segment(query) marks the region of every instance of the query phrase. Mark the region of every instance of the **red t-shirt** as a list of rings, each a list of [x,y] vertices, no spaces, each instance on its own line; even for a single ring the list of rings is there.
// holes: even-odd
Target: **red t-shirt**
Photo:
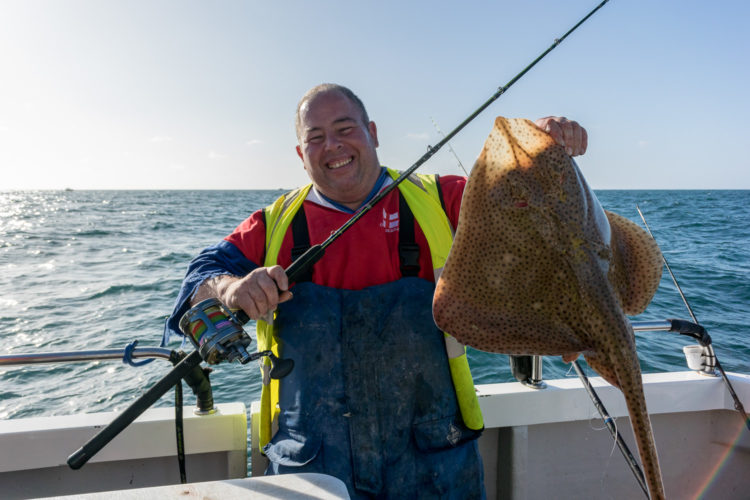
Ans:
[[[396,188],[390,193],[327,248],[324,256],[313,266],[312,281],[317,284],[334,288],[356,290],[401,279],[400,262],[398,249],[399,235],[399,192]],[[251,261],[262,266],[264,261],[266,231],[262,211],[258,210],[244,221],[225,240],[233,244]],[[311,245],[319,244],[350,219],[352,215],[331,207],[317,204],[308,198],[304,204]],[[448,217],[453,228],[457,226],[461,199],[467,179],[457,176],[441,176],[439,180]],[[424,234],[415,220],[415,240],[420,249],[420,277],[429,281],[434,281],[433,269],[428,245]],[[277,263],[286,269],[291,263],[292,233],[289,229],[284,236]]]

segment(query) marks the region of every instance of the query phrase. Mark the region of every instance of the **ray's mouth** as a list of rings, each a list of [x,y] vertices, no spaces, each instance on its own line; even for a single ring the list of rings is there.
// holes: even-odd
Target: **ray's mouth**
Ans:
[[[340,159],[329,162],[326,164],[327,168],[332,169],[337,169],[348,165],[355,159],[351,156],[343,159]]]

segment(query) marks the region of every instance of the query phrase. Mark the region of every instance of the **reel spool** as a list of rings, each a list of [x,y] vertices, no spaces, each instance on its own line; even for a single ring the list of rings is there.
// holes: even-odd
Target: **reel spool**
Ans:
[[[230,310],[214,297],[202,301],[185,313],[180,320],[179,326],[182,331],[192,342],[199,351],[203,360],[210,364],[217,364],[222,361],[230,361],[239,360],[243,365],[251,360],[251,356],[246,349],[251,343],[251,339],[244,331]]]
[[[238,314],[234,313],[218,300],[213,298],[202,301],[186,312],[180,320],[179,325],[182,332],[188,337],[198,350],[203,360],[210,364],[217,364],[223,361],[233,361],[238,360],[243,364],[256,360],[263,356],[267,356],[271,361],[273,367],[270,373],[271,378],[277,379],[284,378],[293,368],[294,364],[292,359],[281,359],[277,357],[269,350],[251,354],[247,352],[247,348],[252,342],[251,338],[244,330]]]

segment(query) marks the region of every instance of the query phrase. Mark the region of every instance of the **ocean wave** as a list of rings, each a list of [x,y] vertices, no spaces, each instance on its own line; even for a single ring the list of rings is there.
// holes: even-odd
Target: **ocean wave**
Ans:
[[[174,251],[172,252],[164,253],[153,259],[154,260],[159,262],[176,263],[181,263],[186,265],[196,255],[186,252],[182,252]]]
[[[174,223],[160,221],[156,221],[151,223],[146,226],[149,229],[153,231],[161,231],[174,229],[178,227],[178,224]]]
[[[116,231],[100,229],[83,229],[75,232],[75,236],[83,238],[90,237],[100,237],[121,236],[126,233],[120,231]]]
[[[112,284],[101,290],[80,299],[86,301],[99,299],[111,296],[124,295],[139,292],[153,292],[157,290],[161,287],[161,282],[151,282],[147,283]]]

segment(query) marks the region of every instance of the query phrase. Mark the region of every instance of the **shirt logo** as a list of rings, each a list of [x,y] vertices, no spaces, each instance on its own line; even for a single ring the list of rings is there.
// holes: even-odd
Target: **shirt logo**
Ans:
[[[397,231],[399,228],[399,216],[398,212],[388,214],[384,208],[382,211],[382,220],[379,227],[383,227],[386,233],[391,233]]]

